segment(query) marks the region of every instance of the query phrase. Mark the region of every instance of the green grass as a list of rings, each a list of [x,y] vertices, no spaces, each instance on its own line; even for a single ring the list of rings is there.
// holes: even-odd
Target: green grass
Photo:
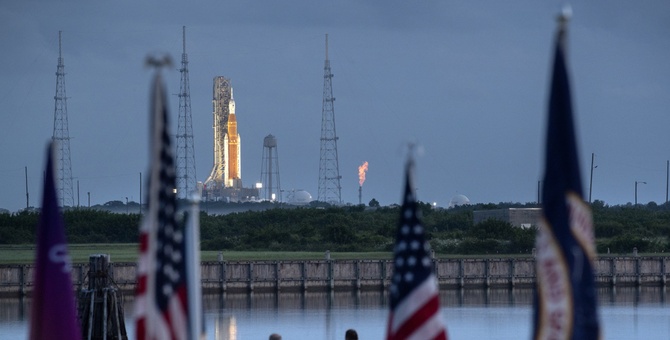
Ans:
[[[138,248],[138,244],[69,244],[68,249],[74,263],[83,263],[88,262],[89,255],[96,254],[110,254],[112,262],[130,262],[137,261]],[[0,245],[0,264],[24,264],[34,262],[35,254],[36,250],[34,245]]]
[[[73,263],[87,263],[90,255],[95,254],[109,254],[112,262],[136,262],[139,248],[138,244],[71,244],[67,246]],[[259,251],[222,251],[223,259],[228,261],[263,260],[281,260],[285,261],[298,260],[320,260],[325,259],[325,252],[281,252]],[[0,245],[0,264],[28,264],[34,262],[35,250],[35,245]],[[391,259],[392,255],[390,252],[331,252],[331,259],[344,260],[356,259],[362,260]],[[201,261],[217,261],[219,251],[201,251]]]
[[[69,244],[69,252],[74,263],[87,263],[90,255],[95,254],[109,254],[112,262],[136,262],[139,248],[138,244]],[[262,251],[221,251],[223,259],[227,261],[288,261],[311,260],[325,260],[325,252],[292,252],[284,251],[280,252]],[[0,264],[29,264],[34,262],[35,252],[35,245],[0,245]],[[392,252],[330,252],[330,258],[336,260],[375,260],[392,258]],[[497,254],[475,255],[435,254],[439,258],[506,258],[527,257],[531,254]],[[201,251],[201,261],[217,261],[219,251]],[[599,257],[624,256],[632,254],[599,254]],[[660,254],[640,254],[640,256],[667,256],[667,252]]]

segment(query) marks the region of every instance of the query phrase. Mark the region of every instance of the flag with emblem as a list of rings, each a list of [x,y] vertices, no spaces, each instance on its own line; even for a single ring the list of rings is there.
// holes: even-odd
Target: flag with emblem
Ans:
[[[37,232],[37,241],[36,262],[34,272],[34,283],[30,321],[30,332],[29,339],[33,340],[46,339],[53,339],[55,335],[64,339],[81,339],[81,332],[77,321],[71,274],[71,259],[69,255],[65,235],[65,227],[62,215],[59,208],[54,179],[54,142],[48,146],[41,211]]]
[[[574,129],[572,107],[564,49],[567,16],[561,15],[556,43],[549,101],[545,159],[545,169],[542,199],[543,209],[536,240],[536,285],[534,313],[534,339],[598,339],[600,335],[599,321],[597,315],[597,298],[593,271],[595,254],[594,237],[590,207],[583,200],[582,187]]]
[[[137,340],[150,339],[189,339],[188,302],[185,253],[185,238],[183,225],[177,223],[175,216],[176,208],[176,194],[174,190],[176,186],[175,170],[171,138],[168,132],[168,115],[165,91],[160,73],[157,71],[152,87],[150,102],[150,158],[147,197],[148,207],[140,227],[140,252],[137,271],[138,279],[135,304],[136,336]]]
[[[414,161],[410,158],[406,166],[405,183],[401,213],[397,230],[394,254],[392,284],[390,290],[390,311],[387,328],[387,340],[416,339],[447,339],[447,332],[441,317],[438,286],[433,271],[430,247],[425,238],[424,227],[421,223],[420,210],[416,199],[413,181]]]

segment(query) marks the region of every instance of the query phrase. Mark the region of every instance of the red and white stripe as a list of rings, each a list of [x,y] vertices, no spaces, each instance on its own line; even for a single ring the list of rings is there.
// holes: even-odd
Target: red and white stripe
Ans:
[[[447,339],[447,334],[441,317],[439,301],[439,293],[434,276],[432,273],[428,278],[409,294],[391,313],[389,317],[387,336],[387,340],[413,339],[417,340],[434,339]]]

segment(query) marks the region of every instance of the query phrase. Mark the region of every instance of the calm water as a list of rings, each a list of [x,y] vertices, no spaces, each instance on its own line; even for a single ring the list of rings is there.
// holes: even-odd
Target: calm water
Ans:
[[[249,339],[266,339],[270,333],[276,332],[282,334],[284,339],[343,339],[347,328],[357,329],[361,339],[383,339],[388,311],[387,296],[379,292],[358,293],[319,293],[295,294],[209,295],[204,300],[208,339],[244,340]],[[532,291],[527,289],[492,289],[488,290],[458,290],[441,292],[442,313],[451,339],[528,339],[531,329],[532,303]],[[666,301],[666,289],[657,287],[599,289],[600,316],[605,339],[670,339],[670,310]],[[26,339],[30,299],[0,299],[0,339]],[[127,332],[133,337],[134,328],[131,317],[132,302],[127,298],[125,302]]]

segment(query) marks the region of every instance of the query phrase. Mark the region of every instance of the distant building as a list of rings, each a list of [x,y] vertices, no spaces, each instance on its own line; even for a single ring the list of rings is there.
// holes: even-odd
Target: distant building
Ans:
[[[313,199],[310,193],[304,190],[300,189],[298,190],[291,190],[288,195],[287,200],[288,203],[294,205],[308,205]]]
[[[464,195],[460,194],[459,194],[455,196],[454,196],[449,203],[449,208],[451,208],[459,206],[469,205],[470,201],[468,197]]]
[[[494,219],[510,223],[514,226],[524,228],[529,228],[538,224],[542,209],[540,208],[508,208],[504,209],[486,210],[473,211],[473,222],[475,225],[489,219]]]

